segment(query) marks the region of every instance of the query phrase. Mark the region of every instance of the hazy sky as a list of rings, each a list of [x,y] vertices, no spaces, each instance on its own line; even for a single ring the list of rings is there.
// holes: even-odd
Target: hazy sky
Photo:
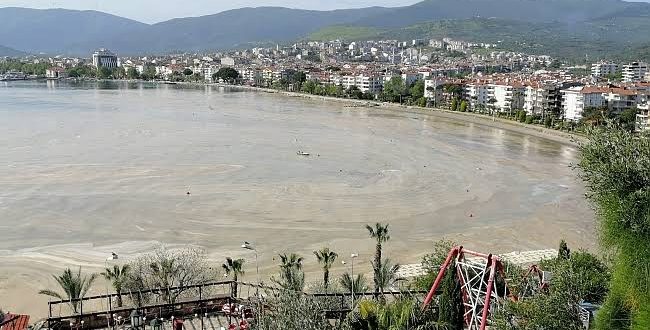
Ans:
[[[150,23],[157,22],[177,17],[197,16],[211,14],[230,9],[245,7],[272,6],[279,6],[295,8],[326,10],[330,9],[353,8],[372,6],[398,6],[407,5],[419,2],[419,0],[0,0],[0,7],[10,7],[51,8],[88,9],[101,11]]]

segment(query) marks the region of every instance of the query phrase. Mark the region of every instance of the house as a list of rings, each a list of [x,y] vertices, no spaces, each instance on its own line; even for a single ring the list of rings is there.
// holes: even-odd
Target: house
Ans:
[[[51,67],[53,68],[46,69],[46,78],[49,79],[53,80],[58,79],[63,79],[68,77],[67,73],[65,69],[61,67]]]

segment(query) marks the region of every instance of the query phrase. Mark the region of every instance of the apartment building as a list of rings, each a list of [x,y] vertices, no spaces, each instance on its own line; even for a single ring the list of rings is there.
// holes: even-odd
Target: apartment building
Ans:
[[[582,117],[583,112],[585,108],[594,107],[601,107],[605,105],[605,99],[603,95],[606,90],[604,88],[579,86],[566,89],[561,91],[562,95],[562,110],[565,120],[574,121],[579,121]]]
[[[361,74],[336,75],[331,78],[332,83],[336,85],[342,85],[346,89],[350,88],[351,86],[355,86],[363,92],[378,93],[383,89],[383,84],[384,80],[382,75],[373,73],[359,73]]]
[[[523,108],[528,114],[545,116],[545,115],[550,113],[559,112],[562,99],[559,85],[552,83],[543,83],[533,82],[525,87]]]
[[[648,67],[646,63],[640,62],[633,62],[623,66],[622,69],[622,77],[623,82],[636,82],[644,80],[648,71]]]
[[[498,82],[487,85],[487,104],[498,112],[511,112],[523,108],[524,102],[525,88],[523,84],[517,82],[513,83],[508,81],[504,82]]]
[[[619,68],[617,63],[610,62],[596,62],[598,63],[593,63],[591,67],[591,73],[592,77],[598,78],[617,73]]]
[[[480,108],[485,107],[488,103],[489,99],[488,94],[488,88],[487,84],[481,81],[474,81],[466,84],[463,93],[463,98],[468,100],[471,109],[476,110]]]

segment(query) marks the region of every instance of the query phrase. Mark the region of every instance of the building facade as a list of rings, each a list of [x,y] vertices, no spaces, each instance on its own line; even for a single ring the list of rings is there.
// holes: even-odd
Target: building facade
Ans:
[[[92,56],[93,65],[98,69],[103,67],[110,69],[117,68],[119,64],[118,59],[116,55],[110,51],[102,48],[94,52]]]
[[[633,62],[623,66],[622,71],[622,78],[623,82],[636,82],[644,80],[647,72],[648,72],[648,67],[646,63],[640,62]]]

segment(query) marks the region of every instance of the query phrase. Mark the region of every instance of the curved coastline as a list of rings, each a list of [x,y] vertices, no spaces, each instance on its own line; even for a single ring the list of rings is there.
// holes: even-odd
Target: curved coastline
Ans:
[[[371,104],[382,109],[393,111],[399,111],[409,113],[430,115],[431,116],[469,123],[500,129],[545,139],[571,146],[577,146],[587,140],[584,136],[555,130],[535,125],[527,124],[501,118],[493,118],[489,116],[475,113],[460,112],[456,112],[440,108],[428,108],[413,106],[400,105],[392,103],[373,101],[340,98],[295,92],[282,91],[268,88],[257,87],[241,85],[219,84],[205,84],[209,85],[227,87],[236,89],[269,93],[288,96],[347,103],[362,107],[372,108]]]

